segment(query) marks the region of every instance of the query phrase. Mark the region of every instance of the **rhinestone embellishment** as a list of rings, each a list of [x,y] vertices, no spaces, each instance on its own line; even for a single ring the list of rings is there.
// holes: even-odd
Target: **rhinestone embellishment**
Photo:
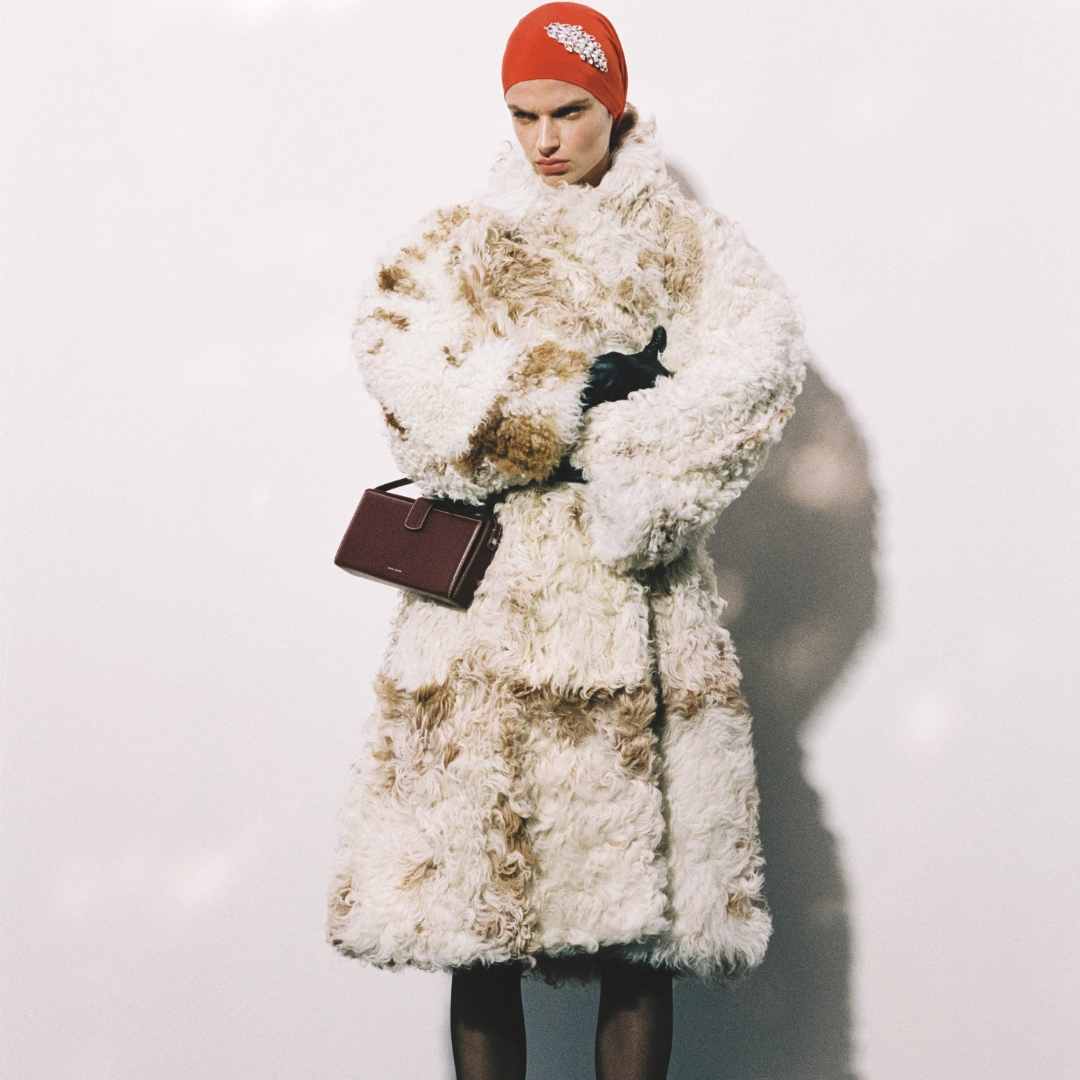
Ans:
[[[583,30],[582,26],[559,23],[551,23],[545,28],[548,36],[563,45],[568,52],[574,52],[583,60],[599,70],[606,73],[608,69],[606,57],[599,43],[594,37]]]

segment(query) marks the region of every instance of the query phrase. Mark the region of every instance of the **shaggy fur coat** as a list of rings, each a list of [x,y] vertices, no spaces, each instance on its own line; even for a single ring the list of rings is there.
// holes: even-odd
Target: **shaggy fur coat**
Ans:
[[[340,951],[378,965],[439,969],[520,959],[525,965],[602,952],[696,974],[732,975],[761,961],[771,928],[763,900],[750,720],[738,689],[739,673],[704,541],[718,514],[745,488],[792,411],[805,368],[800,322],[781,284],[733,223],[685,198],[666,174],[652,124],[639,122],[626,135],[599,187],[547,187],[517,149],[497,163],[488,192],[473,202],[435,213],[381,266],[357,324],[354,340],[365,384],[381,405],[396,462],[428,495],[479,503],[500,492],[501,544],[471,607],[463,612],[405,593],[376,686],[377,708],[346,807],[330,904],[329,938]],[[658,324],[667,328],[669,346],[662,359],[673,374],[650,389],[582,413],[579,400],[593,356],[640,350]],[[544,482],[567,452],[587,483]]]

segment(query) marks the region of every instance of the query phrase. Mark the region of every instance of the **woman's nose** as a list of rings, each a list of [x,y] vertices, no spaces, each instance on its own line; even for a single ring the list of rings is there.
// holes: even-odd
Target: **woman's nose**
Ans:
[[[560,142],[558,135],[557,126],[551,118],[542,116],[539,120],[539,129],[537,139],[537,150],[541,155],[549,156],[559,148]]]

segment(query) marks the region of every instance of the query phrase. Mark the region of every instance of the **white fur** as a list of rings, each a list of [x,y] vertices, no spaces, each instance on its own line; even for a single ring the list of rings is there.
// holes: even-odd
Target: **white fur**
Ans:
[[[411,595],[404,597],[382,670],[382,695],[346,810],[331,903],[330,937],[342,951],[377,964],[446,969],[473,963],[566,956],[610,947],[645,962],[713,976],[736,973],[761,961],[770,922],[763,905],[750,722],[737,692],[739,674],[703,542],[717,515],[745,488],[789,414],[803,374],[804,352],[798,318],[780,283],[731,222],[683,198],[667,177],[651,124],[637,125],[598,188],[547,187],[517,151],[503,156],[484,197],[424,221],[411,241],[384,262],[382,282],[364,300],[355,340],[365,383],[389,415],[391,447],[402,470],[433,494],[477,501],[502,490],[503,541],[470,610],[456,612]],[[667,327],[670,345],[662,360],[675,375],[628,399],[581,414],[579,400],[589,356],[642,348],[656,324]],[[527,472],[570,451],[589,483],[552,487],[527,482]],[[663,690],[664,719],[649,728],[656,679]]]

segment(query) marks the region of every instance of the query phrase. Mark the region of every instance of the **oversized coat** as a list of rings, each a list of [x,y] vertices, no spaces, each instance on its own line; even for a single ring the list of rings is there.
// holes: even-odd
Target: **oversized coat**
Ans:
[[[470,608],[462,612],[404,593],[378,679],[370,739],[355,766],[330,897],[329,939],[342,952],[379,965],[444,970],[479,963],[544,961],[606,952],[680,972],[735,974],[761,961],[771,929],[762,884],[750,718],[738,689],[740,676],[704,542],[718,514],[745,488],[790,414],[805,370],[799,319],[779,280],[732,222],[684,197],[666,173],[652,123],[638,121],[625,137],[598,187],[547,187],[516,148],[497,164],[482,198],[435,213],[379,269],[356,326],[355,345],[366,387],[381,404],[394,458],[428,495],[479,503],[498,493],[503,540]],[[651,389],[583,413],[579,401],[592,357],[610,351],[637,352],[659,324],[668,329],[663,364],[674,373]],[[566,453],[585,476],[585,484],[544,482]]]

